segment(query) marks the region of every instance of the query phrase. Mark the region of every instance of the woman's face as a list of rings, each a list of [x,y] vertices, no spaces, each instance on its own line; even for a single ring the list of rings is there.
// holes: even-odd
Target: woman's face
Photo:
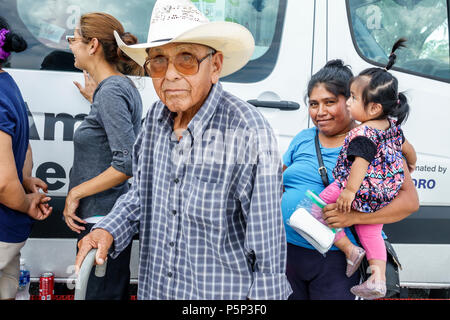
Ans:
[[[327,136],[332,136],[348,132],[351,128],[353,121],[346,107],[346,97],[342,96],[343,95],[336,96],[325,88],[324,84],[320,83],[313,88],[309,97],[309,113],[312,120],[315,125],[321,133]]]
[[[89,58],[89,45],[85,43],[82,41],[83,39],[80,33],[78,28],[77,27],[74,31],[74,39],[69,45],[70,50],[71,50],[74,55],[74,66],[79,69],[81,70],[85,70],[86,68],[86,62]]]

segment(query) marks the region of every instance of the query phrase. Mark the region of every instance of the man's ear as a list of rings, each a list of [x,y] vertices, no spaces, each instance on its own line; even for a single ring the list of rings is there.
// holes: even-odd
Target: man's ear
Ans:
[[[369,113],[371,116],[372,117],[377,117],[383,114],[383,108],[381,104],[379,103],[370,103],[369,108]]]
[[[223,53],[219,51],[214,54],[212,58],[212,66],[213,68],[211,78],[213,84],[216,84],[219,80],[223,65]]]

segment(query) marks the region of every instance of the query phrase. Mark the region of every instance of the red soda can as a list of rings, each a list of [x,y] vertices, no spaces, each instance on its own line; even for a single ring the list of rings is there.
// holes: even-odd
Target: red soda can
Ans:
[[[41,274],[39,282],[39,299],[42,300],[53,300],[54,290],[54,274],[50,272],[46,272],[42,274]]]

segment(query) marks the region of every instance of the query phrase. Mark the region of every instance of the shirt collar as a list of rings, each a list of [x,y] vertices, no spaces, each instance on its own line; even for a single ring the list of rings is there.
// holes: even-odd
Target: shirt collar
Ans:
[[[191,135],[194,140],[200,137],[204,131],[214,114],[219,102],[223,92],[222,86],[220,82],[216,83],[218,84],[213,84],[207,98],[203,104],[193,118],[189,123],[187,129],[183,135]],[[157,118],[160,123],[164,122],[173,126],[173,120],[177,113],[171,112],[165,105],[161,109],[157,115]]]
[[[208,125],[211,119],[215,113],[219,101],[222,95],[223,91],[221,84],[219,83],[213,85],[207,98],[202,106],[194,116],[192,120],[189,122],[187,130],[189,132],[193,135],[194,140],[201,136]]]

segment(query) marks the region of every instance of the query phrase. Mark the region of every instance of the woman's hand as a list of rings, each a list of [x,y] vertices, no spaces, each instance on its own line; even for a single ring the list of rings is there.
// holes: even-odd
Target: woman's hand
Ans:
[[[98,85],[96,81],[86,72],[88,71],[83,70],[85,84],[84,88],[79,82],[75,81],[72,81],[79,90],[83,97],[91,103],[93,102],[93,97],[95,90],[96,89]]]
[[[407,165],[405,160],[403,159],[405,179],[398,194],[389,204],[378,210],[372,213],[363,213],[352,210],[348,213],[342,213],[337,210],[337,204],[328,204],[323,210],[323,218],[331,228],[339,228],[346,227],[357,224],[388,224],[397,222],[403,220],[411,214],[419,209],[419,200],[417,192],[408,170]]]
[[[32,176],[26,177],[24,175],[23,179],[22,184],[26,193],[35,193],[39,192],[39,189],[42,189],[46,194],[48,191],[48,187],[46,183],[40,179],[35,177],[30,177]]]
[[[81,224],[86,224],[86,221],[83,220],[76,215],[76,211],[79,205],[79,200],[74,193],[75,192],[70,191],[66,198],[65,207],[63,213],[64,218],[67,225],[71,230],[78,233],[79,234],[83,230],[85,230],[85,227],[81,226],[76,223],[77,222]]]
[[[324,207],[322,211],[324,212],[322,216],[325,221],[329,227],[334,228],[342,228],[351,226],[358,223],[357,219],[359,214],[352,211],[346,213],[339,211],[337,203],[332,203],[334,204],[329,204]]]

